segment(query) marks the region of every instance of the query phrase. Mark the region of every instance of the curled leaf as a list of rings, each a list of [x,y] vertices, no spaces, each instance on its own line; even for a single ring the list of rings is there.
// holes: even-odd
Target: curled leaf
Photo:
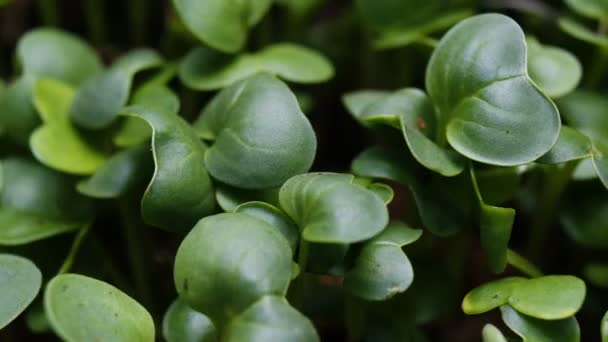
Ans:
[[[29,260],[22,257],[10,254],[0,254],[0,329],[5,327],[27,308],[37,295],[40,289],[42,281],[42,275],[39,269]]]

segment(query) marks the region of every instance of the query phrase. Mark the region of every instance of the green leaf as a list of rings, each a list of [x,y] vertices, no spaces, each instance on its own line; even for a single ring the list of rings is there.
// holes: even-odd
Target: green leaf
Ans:
[[[504,167],[498,167],[494,168],[475,169],[476,178],[482,198],[486,204],[495,205],[499,205],[512,199],[518,191],[522,173],[515,167],[506,168]]]
[[[223,88],[260,72],[267,72],[287,81],[297,83],[318,83],[326,81],[333,77],[334,71],[330,61],[319,53],[306,47],[288,43],[282,43],[269,46],[255,53],[247,53],[236,56],[226,55],[208,48],[200,47],[193,50],[186,56],[179,69],[180,79],[191,88],[199,90],[211,90]]]
[[[491,324],[485,324],[482,330],[482,338],[483,342],[507,342],[507,340],[500,330],[493,325]]]
[[[608,248],[608,200],[604,193],[590,193],[585,196],[579,196],[569,201],[560,214],[560,220],[568,236],[577,243],[583,246],[595,248]]]
[[[601,326],[600,330],[601,329],[600,333],[601,333],[602,342],[608,342],[608,312],[607,312],[602,319]]]
[[[81,193],[90,197],[106,199],[120,197],[124,195],[142,182],[142,179],[149,179],[153,169],[153,160],[148,146],[139,146],[119,152],[113,156],[104,164],[90,177],[81,181],[77,185],[77,190]]]
[[[2,108],[2,115],[0,115],[0,133],[7,136],[11,140],[20,144],[26,145],[29,140],[31,132],[39,125],[40,120],[34,108],[32,100],[32,89],[35,81],[35,77],[26,75],[16,80],[9,85],[4,92],[4,94],[0,99],[0,108]]]
[[[353,175],[326,173],[311,173],[296,176],[290,179],[281,187],[279,195],[280,206],[301,229],[303,239],[309,242],[328,243],[353,243],[369,239],[383,230],[388,222],[388,212],[382,200],[372,192],[358,185],[352,183]]]
[[[40,289],[42,280],[42,275],[38,268],[29,260],[15,255],[7,254],[0,254],[0,329],[4,328],[27,308],[37,295]]]
[[[164,316],[162,328],[163,336],[167,342],[215,342],[217,339],[216,334],[216,330],[211,321],[204,315],[190,308],[185,302],[178,298],[170,306]]]
[[[473,186],[479,205],[479,215],[480,237],[481,245],[490,268],[495,273],[502,273],[505,269],[507,265],[507,257],[508,243],[510,239],[516,212],[511,208],[507,208],[492,206],[485,203],[480,191],[472,164],[470,165],[470,175]]]
[[[35,157],[44,164],[55,169],[68,173],[87,175],[92,173],[105,162],[106,156],[89,144],[71,123],[69,115],[69,110],[74,98],[75,92],[68,84],[48,79],[40,79],[35,83],[33,98],[35,106],[43,122],[42,126],[33,132],[30,139],[30,147]]]
[[[542,320],[519,313],[508,305],[503,305],[501,309],[502,318],[505,324],[513,331],[522,338],[524,342],[551,342],[555,341],[566,342],[576,342],[580,341],[580,329],[578,323],[574,317],[571,317],[560,320]]]
[[[88,80],[79,88],[70,110],[71,119],[78,125],[88,129],[98,129],[107,128],[116,118],[121,108],[126,105],[129,97],[134,76],[140,71],[159,66],[162,62],[162,58],[155,51],[147,49],[140,49],[131,52],[116,60],[108,70],[94,78]]]
[[[151,342],[155,340],[155,331],[153,319],[144,307],[112,285],[89,277],[75,274],[63,274],[55,277],[49,281],[44,294],[44,306],[50,322],[55,332],[63,339],[72,342],[90,340],[136,342]]]
[[[483,14],[464,20],[452,28],[442,39],[432,55],[427,68],[426,81],[427,90],[439,112],[440,120],[439,133],[445,128],[447,139],[451,146],[466,157],[483,163],[502,166],[511,166],[529,163],[546,153],[556,141],[559,133],[560,121],[557,109],[550,99],[540,91],[528,77],[526,63],[526,45],[522,30],[511,18],[498,14]]]
[[[223,340],[230,342],[250,341],[254,342],[277,341],[312,342],[320,340],[314,327],[310,321],[306,317],[289,305],[289,303],[283,298],[268,295],[262,298],[233,319],[227,326]]]
[[[601,0],[565,0],[566,4],[573,10],[579,14],[590,18],[595,19],[602,21],[608,21],[608,2]]]
[[[102,64],[96,53],[85,41],[70,33],[52,28],[39,28],[30,31],[21,37],[17,45],[16,54],[24,74],[37,77],[54,79],[68,83],[72,86],[76,86],[99,73],[102,69]]]
[[[298,229],[292,221],[281,211],[272,205],[267,203],[254,201],[255,202],[248,202],[241,204],[233,210],[235,213],[241,213],[252,216],[266,222],[275,228],[285,237],[294,253],[298,245],[299,237],[299,233]]]
[[[276,228],[257,218],[242,213],[225,213],[207,217],[199,221],[182,242],[177,252],[174,271],[175,285],[180,296],[188,305],[208,316],[220,330],[232,319],[245,310],[264,295],[284,295],[291,279],[291,262],[292,252],[287,241]]]
[[[606,189],[608,189],[608,141],[598,141],[593,141],[593,150],[592,159],[593,165],[597,173],[599,178]]]
[[[577,277],[560,275],[561,276],[547,276],[530,279],[521,283],[514,287],[508,302],[516,310],[527,315],[546,320],[557,320],[567,318],[574,315],[578,311],[582,305],[585,297],[586,290],[585,283]]]
[[[60,234],[77,230],[86,225],[93,218],[93,205],[92,201],[76,193],[73,180],[66,176],[50,170],[30,160],[18,158],[4,159],[1,164],[0,221],[0,245],[21,245]]]
[[[591,157],[593,153],[593,149],[591,141],[586,135],[573,128],[563,125],[562,125],[558,139],[556,143],[547,153],[536,161],[540,163],[553,164],[557,164],[575,160],[585,159]]]
[[[234,53],[241,49],[245,44],[248,34],[248,29],[252,27],[260,21],[272,4],[272,0],[248,0],[238,1],[212,0],[172,0],[176,10],[187,28],[199,39],[213,48],[228,53]]]
[[[141,208],[144,221],[152,225],[171,231],[186,232],[201,218],[209,214],[214,210],[215,202],[211,180],[204,166],[204,159],[206,147],[196,134],[195,130],[185,121],[175,113],[166,112],[161,108],[153,108],[139,105],[128,107],[122,110],[122,114],[136,117],[148,123],[152,129],[152,149],[155,165],[154,174],[142,198]]]
[[[204,109],[194,125],[202,138],[214,141],[205,154],[205,165],[213,177],[232,186],[250,189],[260,189],[278,186],[294,175],[306,172],[312,164],[316,150],[316,138],[312,127],[300,109],[294,95],[285,84],[270,75],[261,73],[239,82],[220,92]]]
[[[394,196],[394,190],[388,185],[381,183],[373,183],[369,185],[368,184],[367,189],[373,192],[379,197],[383,200],[383,202],[387,205],[393,200]]]
[[[259,190],[261,189],[255,190],[234,188],[224,184],[217,183],[215,196],[218,204],[224,211],[229,212],[233,211],[240,205],[247,202],[256,201],[266,202],[274,206],[278,206],[278,197],[279,187]]]
[[[530,77],[546,95],[555,98],[565,95],[575,89],[579,83],[582,76],[582,67],[576,56],[566,50],[557,47],[541,45],[534,37],[526,37],[527,49],[527,54],[528,72]]]
[[[351,168],[354,174],[361,176],[395,181],[405,185],[415,182],[416,176],[412,172],[412,167],[405,162],[404,158],[400,158],[394,151],[386,149],[380,146],[373,146],[363,151],[352,161]]]
[[[464,313],[470,315],[485,313],[508,303],[509,298],[515,288],[527,280],[526,278],[518,277],[508,277],[486,283],[470,291],[464,298],[461,306]]]
[[[567,18],[559,18],[558,23],[559,27],[566,33],[575,38],[580,40],[603,48],[608,47],[608,37],[596,32],[591,30],[577,21]]]
[[[414,276],[411,264],[401,247],[418,239],[423,231],[413,229],[400,222],[396,222],[388,225],[382,233],[364,245],[355,261],[354,267],[345,274],[343,286],[350,294],[368,300],[375,301],[388,299],[399,293],[406,291],[412,283]]]
[[[591,263],[584,266],[583,273],[588,282],[595,286],[604,288],[608,288],[608,264]]]

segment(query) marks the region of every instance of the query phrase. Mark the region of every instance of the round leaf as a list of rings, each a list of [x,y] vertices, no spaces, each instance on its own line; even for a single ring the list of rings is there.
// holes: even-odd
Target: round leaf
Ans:
[[[220,329],[232,319],[263,296],[269,294],[284,295],[291,279],[291,261],[292,253],[287,241],[276,228],[261,220],[245,214],[237,213],[226,213],[207,217],[198,222],[182,242],[176,255],[174,273],[175,285],[180,296],[187,304],[211,318]]]
[[[555,106],[548,97],[538,90],[528,77],[526,63],[526,46],[522,30],[511,18],[497,14],[483,14],[464,20],[452,28],[442,39],[430,59],[426,76],[426,85],[430,96],[439,111],[440,121],[447,126],[447,140],[457,151],[471,159],[488,164],[509,166],[529,163],[547,152],[555,142],[559,134],[560,122],[559,114]]]
[[[139,105],[125,108],[122,114],[133,116],[143,120],[149,124],[153,131],[152,136],[152,149],[155,165],[154,174],[143,196],[141,206],[143,219],[148,223],[170,231],[188,231],[200,218],[209,214],[214,210],[215,204],[211,180],[204,166],[204,158],[206,147],[189,124],[176,114],[166,112],[161,109],[153,108]]]
[[[247,202],[240,205],[234,209],[234,212],[250,215],[264,221],[277,229],[287,240],[293,252],[296,250],[299,238],[299,231],[292,221],[281,211],[277,208],[267,203],[261,202]]]
[[[163,325],[162,329],[164,338],[169,342],[213,342],[217,341],[216,332],[212,322],[204,315],[192,309],[178,297],[170,306],[163,319]]]
[[[524,342],[551,342],[555,341],[566,342],[580,342],[580,329],[578,323],[574,317],[570,317],[562,320],[553,320],[549,321],[527,316],[516,311],[508,305],[501,306],[502,318],[505,324],[513,331],[522,338]]]
[[[42,280],[42,275],[38,268],[29,260],[15,255],[7,254],[0,254],[0,330],[6,326],[27,308],[37,295],[40,289]]]
[[[49,320],[56,333],[63,339],[71,342],[91,340],[125,342],[153,342],[155,338],[155,330],[152,318],[145,308],[128,296],[113,286],[104,282],[84,276],[75,274],[63,274],[55,277],[49,281],[44,294],[44,306]]]
[[[561,126],[559,137],[555,145],[544,155],[537,161],[538,163],[557,164],[570,161],[584,159],[592,156],[593,152],[592,144],[589,138],[584,134],[573,128],[563,125]]]
[[[509,298],[515,288],[527,280],[521,277],[508,277],[486,283],[470,291],[464,298],[461,305],[463,312],[469,315],[479,314],[487,312],[508,303]]]
[[[507,342],[507,340],[499,329],[494,326],[495,325],[490,324],[486,324],[483,328],[482,333],[482,338],[483,342]]]
[[[25,75],[9,85],[0,99],[0,108],[2,108],[2,115],[0,115],[0,133],[7,136],[11,140],[20,144],[27,144],[29,140],[31,132],[39,125],[40,120],[34,108],[32,100],[32,90],[36,77]]]
[[[353,179],[352,175],[326,173],[313,173],[296,176],[290,179],[280,188],[279,199],[281,207],[301,229],[303,239],[310,242],[329,243],[352,243],[362,241],[370,238],[382,231],[388,222],[388,212],[382,200],[372,192],[358,185],[351,183]]]
[[[285,299],[275,296],[264,296],[258,301],[232,320],[227,327],[223,340],[230,342],[250,341],[254,342],[277,341],[312,342],[319,341],[319,338],[312,323],[303,315],[289,305]]]
[[[586,291],[585,283],[577,277],[569,276],[546,276],[532,279],[530,279],[517,285],[512,292],[508,302],[512,307],[518,311],[527,315],[546,320],[557,320],[566,318],[572,316],[579,310],[583,303]]]
[[[220,92],[203,111],[195,126],[201,136],[205,139],[213,140],[213,144],[205,153],[205,164],[211,175],[223,182],[236,187],[251,189],[269,188],[281,184],[294,175],[306,172],[312,164],[316,150],[316,138],[311,125],[299,108],[296,98],[285,84],[270,75],[262,73],[235,84]]]

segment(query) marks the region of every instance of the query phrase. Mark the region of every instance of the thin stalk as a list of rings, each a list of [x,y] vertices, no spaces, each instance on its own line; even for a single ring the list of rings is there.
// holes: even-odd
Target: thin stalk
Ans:
[[[132,30],[131,31],[133,44],[140,45],[144,44],[145,40],[147,17],[147,0],[129,0],[129,13]]]
[[[84,6],[86,20],[88,27],[88,31],[91,41],[93,41],[95,45],[100,46],[104,42],[105,38],[104,23],[105,19],[104,2],[103,0],[86,0]]]
[[[74,262],[74,260],[79,251],[83,241],[87,235],[90,230],[91,225],[89,224],[82,228],[81,228],[75,237],[68,255],[67,256],[57,274],[61,274],[69,272]]]
[[[531,262],[515,252],[509,249],[507,252],[507,263],[516,269],[529,276],[533,278],[543,276],[542,272],[533,264]]]
[[[57,0],[37,0],[38,9],[38,13],[40,18],[42,22],[45,26],[59,26],[59,11],[58,4]]]
[[[296,307],[302,308],[304,302],[306,291],[306,279],[305,274],[307,266],[308,261],[309,249],[309,244],[301,238],[299,244],[297,261],[300,269],[300,272],[296,282],[294,284],[294,303]]]
[[[548,231],[553,221],[560,202],[561,196],[567,185],[576,166],[579,161],[570,161],[561,166],[555,166],[545,173],[545,181],[542,187],[542,191],[538,199],[536,208],[532,222],[528,241],[527,254],[532,260],[537,260],[541,256]]]
[[[598,46],[593,59],[588,70],[587,78],[586,83],[587,87],[592,88],[596,88],[599,84],[603,77],[608,66],[608,47],[604,46]],[[598,25],[597,33],[605,37],[608,33],[608,22],[604,21],[600,21]]]

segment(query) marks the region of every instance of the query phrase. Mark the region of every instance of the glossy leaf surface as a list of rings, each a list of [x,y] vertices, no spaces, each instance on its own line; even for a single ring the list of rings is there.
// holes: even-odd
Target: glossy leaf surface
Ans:
[[[502,319],[509,328],[520,336],[524,342],[550,342],[554,341],[573,342],[578,342],[580,339],[580,329],[578,323],[574,317],[570,317],[562,320],[543,320],[527,316],[523,314],[519,313],[508,305],[501,306]]]
[[[204,315],[192,309],[178,297],[170,306],[163,318],[163,336],[167,342],[214,342],[217,340],[215,328],[210,320]]]
[[[216,191],[215,195],[217,203],[224,211],[229,212],[233,211],[240,205],[247,202],[258,201],[265,202],[274,206],[278,206],[278,196],[279,188],[259,189],[240,189],[223,184],[217,183],[215,187]]]
[[[508,303],[508,300],[512,293],[514,288],[527,280],[521,277],[508,277],[486,283],[470,291],[464,298],[461,305],[464,313],[471,315],[484,313],[499,307]]]
[[[246,214],[264,221],[279,231],[285,238],[288,242],[293,252],[296,250],[299,239],[299,233],[298,229],[292,221],[281,211],[277,208],[267,203],[261,202],[247,202],[240,205],[234,209],[234,212]]]
[[[19,256],[8,254],[0,254],[0,329],[5,327],[27,308],[37,295],[40,289],[42,281],[42,275],[38,268],[29,260]]]

